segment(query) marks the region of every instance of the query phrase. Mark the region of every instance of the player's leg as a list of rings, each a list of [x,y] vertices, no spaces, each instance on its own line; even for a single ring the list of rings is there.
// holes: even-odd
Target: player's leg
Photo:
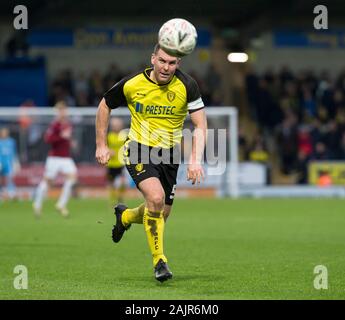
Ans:
[[[43,177],[43,178],[36,189],[33,204],[33,209],[36,216],[40,216],[41,214],[42,208],[42,204],[45,198],[49,187],[52,182],[48,177]]]
[[[1,162],[0,164],[0,202],[3,198],[3,190],[4,180],[2,172]]]
[[[42,209],[42,204],[46,196],[49,187],[52,182],[55,178],[58,172],[59,166],[58,168],[58,164],[56,161],[56,157],[52,157],[48,156],[46,161],[44,174],[42,179],[37,188],[36,189],[33,204],[33,209],[36,216],[40,216]]]
[[[122,203],[126,187],[126,178],[123,172],[123,167],[119,167],[121,168],[113,168],[108,172],[109,176],[109,184],[111,200],[111,203]],[[112,178],[110,181],[110,177]]]
[[[61,162],[62,167],[58,169],[65,175],[65,178],[61,193],[57,203],[56,204],[56,208],[64,217],[68,216],[69,212],[67,208],[67,204],[70,198],[72,191],[73,185],[76,183],[77,179],[77,170],[75,164],[73,160],[69,158],[65,158],[67,159],[62,159]]]
[[[124,145],[124,162],[126,163],[126,167],[129,173],[138,188],[138,185],[141,181],[153,176],[158,176],[157,172],[152,170],[151,166],[146,164],[142,164],[140,158],[139,146],[136,142],[128,140]],[[112,230],[112,237],[113,241],[117,243],[121,240],[123,235],[125,231],[129,229],[132,223],[143,224],[143,219],[145,207],[145,202],[137,207],[132,209],[123,204],[118,204],[115,208],[116,223]],[[132,155],[130,158],[130,151]]]
[[[146,205],[146,201],[135,208],[129,208],[123,204],[118,204],[115,208],[116,223],[113,228],[112,233],[112,238],[115,243],[119,242],[123,236],[124,232],[130,228],[131,224],[143,224],[143,219]],[[128,165],[127,168],[129,172],[136,184],[139,190],[142,191],[139,186],[141,182],[147,179],[151,179],[153,177],[159,181],[157,177],[157,173],[151,165],[145,165],[138,171],[134,169],[136,165]],[[136,174],[142,172],[144,173],[139,175]]]
[[[13,200],[16,196],[16,187],[14,181],[14,169],[12,164],[9,168],[8,173],[5,178],[6,182],[6,192],[9,199]]]
[[[114,202],[115,204],[117,201],[117,195],[115,185],[115,179],[116,175],[115,174],[115,170],[112,168],[107,168],[107,184],[109,199],[109,203],[113,209]]]
[[[3,178],[3,188],[4,198],[9,199],[13,199],[15,196],[16,191],[13,179],[14,169],[13,170],[13,165],[6,161],[0,164],[1,170],[1,174]]]
[[[67,208],[67,204],[70,198],[74,184],[76,183],[76,175],[72,174],[73,175],[67,175],[65,178],[61,193],[57,203],[56,204],[56,209],[64,216],[68,216],[69,212]]]
[[[126,189],[126,177],[124,173],[124,167],[123,167],[119,169],[120,171],[120,173],[115,183],[115,186],[118,187],[118,202],[123,202],[124,198],[124,196]],[[120,184],[118,185],[117,186],[117,181]]]
[[[159,180],[161,187],[163,191],[164,198],[162,199],[163,203],[163,209],[161,213],[162,229],[162,234],[157,234],[163,239],[164,225],[171,211],[172,206],[174,199],[175,194],[177,173],[178,169],[178,165],[170,164],[161,164],[155,167],[159,174]],[[160,258],[157,264],[154,260],[155,270],[155,275],[156,279],[160,281],[164,281],[172,277],[172,273],[169,269],[167,262]],[[162,244],[162,250],[163,248],[163,242]],[[159,228],[156,229],[159,230]]]
[[[170,164],[166,164],[164,165],[160,165],[158,169],[159,169],[160,175],[160,180],[164,190],[165,194],[164,218],[166,222],[171,212],[172,207],[175,195],[176,189],[178,167],[180,167],[178,165]]]
[[[143,219],[146,203],[144,202],[137,207],[133,208],[126,208],[122,215],[122,223],[126,226],[127,226],[133,223],[138,224],[143,224]],[[171,212],[172,206],[173,205],[167,205],[167,203],[164,207],[163,214],[165,222],[167,222],[167,220]]]
[[[6,164],[0,160],[0,200],[6,200],[6,168],[5,170]]]
[[[145,205],[145,202],[134,208],[125,208],[127,209],[123,212],[122,219],[122,223],[126,226],[128,226],[132,224],[132,223],[139,224],[143,224],[143,219],[146,203]]]
[[[164,253],[164,248],[163,243],[165,222],[164,219],[165,192],[159,179],[154,177],[143,180],[139,184],[139,188],[145,198],[146,204],[143,222],[150,250],[152,255],[155,272],[155,276],[158,281],[164,281],[171,278],[172,274],[167,265],[167,259]]]
[[[12,199],[16,198],[16,185],[14,184],[13,175],[14,174],[11,174],[6,177],[6,186],[7,194],[8,198],[14,200]]]

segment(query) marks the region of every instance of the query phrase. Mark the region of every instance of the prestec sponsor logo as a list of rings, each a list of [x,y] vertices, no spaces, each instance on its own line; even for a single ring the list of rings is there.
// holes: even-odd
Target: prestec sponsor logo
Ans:
[[[138,113],[146,114],[151,115],[174,115],[175,113],[176,106],[159,106],[149,105],[145,106],[142,104],[138,102],[136,102],[135,107],[135,111]]]

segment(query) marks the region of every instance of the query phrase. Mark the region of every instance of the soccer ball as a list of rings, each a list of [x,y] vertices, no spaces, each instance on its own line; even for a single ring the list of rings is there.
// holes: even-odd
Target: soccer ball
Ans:
[[[194,49],[196,45],[197,39],[197,33],[195,27],[188,21],[184,19],[178,18],[174,18],[164,23],[160,29],[158,35],[158,42],[161,48],[169,54],[180,57],[185,56],[191,53]]]

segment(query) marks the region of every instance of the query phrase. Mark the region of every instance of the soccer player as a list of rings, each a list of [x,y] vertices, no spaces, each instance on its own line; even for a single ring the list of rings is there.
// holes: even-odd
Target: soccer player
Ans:
[[[3,180],[0,184],[4,186],[4,198],[14,199],[16,194],[16,188],[13,179],[15,164],[18,163],[17,156],[16,143],[14,139],[9,135],[9,130],[6,126],[0,129],[0,179]]]
[[[77,168],[70,154],[72,134],[72,126],[68,119],[68,114],[67,105],[61,101],[56,104],[55,106],[57,113],[56,119],[51,123],[44,136],[45,142],[51,146],[46,162],[44,176],[37,188],[33,204],[33,208],[36,216],[41,216],[42,203],[48,190],[48,188],[60,172],[66,177],[65,178],[61,194],[55,207],[64,217],[68,216],[69,212],[67,208],[67,204],[71,194],[74,183],[75,184],[77,177]]]
[[[151,57],[151,62],[153,66],[121,80],[105,93],[98,107],[96,119],[96,159],[101,165],[106,165],[110,157],[110,152],[106,140],[106,135],[111,109],[127,105],[131,114],[131,125],[128,138],[125,144],[125,156],[126,168],[144,197],[145,202],[137,208],[131,209],[120,203],[115,208],[116,224],[113,229],[113,242],[119,242],[125,232],[134,223],[143,224],[153,259],[154,273],[157,280],[162,282],[172,277],[163,248],[163,237],[165,222],[170,214],[175,194],[177,173],[179,164],[176,160],[182,135],[183,123],[189,111],[194,127],[192,149],[187,171],[187,179],[192,181],[192,184],[199,183],[204,177],[204,172],[201,164],[206,138],[207,122],[203,103],[197,83],[192,77],[178,69],[180,58],[168,54],[157,44]]]
[[[123,121],[119,118],[112,118],[110,121],[110,130],[107,136],[107,140],[108,146],[110,150],[110,158],[107,165],[107,177],[111,203],[117,202],[118,203],[123,201],[123,197],[126,185],[126,178],[124,174],[124,167],[123,154],[121,151],[127,136],[123,129]]]

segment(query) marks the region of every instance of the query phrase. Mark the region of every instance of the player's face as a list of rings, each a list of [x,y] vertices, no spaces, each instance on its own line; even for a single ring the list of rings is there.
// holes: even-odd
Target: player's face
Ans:
[[[179,64],[180,59],[176,57],[170,55],[166,53],[161,49],[159,49],[156,53],[152,54],[151,61],[151,62],[153,66],[153,73],[154,79],[157,83],[162,84],[168,83],[172,78]]]
[[[58,110],[58,118],[61,120],[63,120],[67,118],[67,108],[61,108],[59,109]]]

